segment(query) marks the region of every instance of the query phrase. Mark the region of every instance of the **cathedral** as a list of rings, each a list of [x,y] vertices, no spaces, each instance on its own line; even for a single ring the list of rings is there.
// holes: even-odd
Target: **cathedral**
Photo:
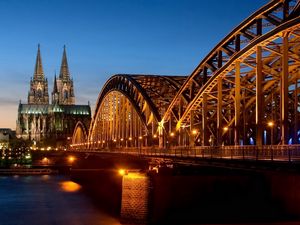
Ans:
[[[58,78],[55,73],[54,79],[53,90],[51,94],[51,103],[49,103],[48,82],[43,70],[40,48],[38,44],[38,48],[35,67],[33,76],[30,81],[30,89],[28,93],[28,104],[23,104],[20,102],[18,109],[18,115],[16,133],[17,137],[38,142],[42,142],[45,144],[53,145],[57,143],[61,144],[65,144],[67,140],[71,138],[77,122],[80,121],[88,127],[91,120],[91,109],[89,105],[75,105],[75,99],[73,81],[70,74],[68,64],[66,50],[65,46],[64,46],[60,72]]]

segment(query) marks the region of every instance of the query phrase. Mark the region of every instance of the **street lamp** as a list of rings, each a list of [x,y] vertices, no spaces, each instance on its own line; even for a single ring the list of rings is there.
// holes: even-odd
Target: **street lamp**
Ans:
[[[139,144],[139,152],[141,155],[142,142],[143,137],[141,136],[139,136],[140,143]]]
[[[273,132],[274,122],[272,121],[270,121],[267,123],[271,130],[271,145],[273,145]]]

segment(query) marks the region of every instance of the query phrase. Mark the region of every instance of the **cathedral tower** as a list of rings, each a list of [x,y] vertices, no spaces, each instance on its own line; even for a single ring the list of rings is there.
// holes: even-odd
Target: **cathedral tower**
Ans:
[[[48,86],[48,82],[44,75],[40,50],[40,45],[38,45],[38,50],[36,60],[35,68],[33,78],[31,78],[30,85],[30,90],[28,94],[28,104],[49,104]]]
[[[73,84],[73,80],[71,79],[67,61],[66,50],[65,45],[64,47],[63,54],[60,71],[59,77],[54,79],[54,86],[52,94],[52,104],[67,105],[74,105],[75,103],[74,89]]]

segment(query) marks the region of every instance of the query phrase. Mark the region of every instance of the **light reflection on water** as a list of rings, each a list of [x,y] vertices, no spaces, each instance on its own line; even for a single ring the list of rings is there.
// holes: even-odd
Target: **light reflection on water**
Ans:
[[[64,182],[60,182],[60,186],[63,191],[68,192],[76,192],[80,190],[81,188],[82,187],[78,184],[74,182],[70,181],[62,181]]]
[[[73,225],[120,225],[119,221],[94,206],[89,198],[80,190],[81,186],[69,180],[65,177],[57,176],[41,175],[43,176],[12,176],[0,177],[0,225],[64,225],[68,224]]]

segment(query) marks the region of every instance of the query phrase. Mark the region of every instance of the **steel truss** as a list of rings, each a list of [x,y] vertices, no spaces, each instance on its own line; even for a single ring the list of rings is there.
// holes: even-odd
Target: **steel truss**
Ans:
[[[193,146],[198,145],[240,145],[255,144],[259,146],[266,144],[276,144],[299,143],[298,137],[299,117],[299,21],[298,5],[293,1],[272,1],[260,9],[243,22],[218,44],[200,64],[189,77],[176,95],[162,119],[162,123],[172,139],[173,145],[180,145],[182,139],[186,140],[185,145]],[[183,98],[190,101],[182,101]]]
[[[300,80],[300,4],[298,0],[273,0],[254,13],[231,32],[203,59],[189,77],[179,76],[134,75],[122,74],[113,76],[107,81],[98,97],[95,113],[90,128],[86,145],[91,149],[123,147],[142,147],[158,145],[162,148],[169,147],[199,146],[254,145],[260,147],[264,145],[280,145],[284,146],[289,143],[295,144],[299,143]]]
[[[79,149],[83,147],[87,147],[86,146],[85,142],[86,143],[88,139],[88,131],[85,125],[80,121],[76,124],[72,138],[72,143],[71,147],[73,147],[75,149]]]
[[[89,148],[103,148],[126,147],[141,147],[151,145],[159,145],[159,140],[157,134],[158,124],[162,116],[175,95],[187,77],[181,76],[134,75],[122,74],[113,76],[107,81],[99,95],[96,106],[95,114],[89,131],[89,135],[87,143]]]

